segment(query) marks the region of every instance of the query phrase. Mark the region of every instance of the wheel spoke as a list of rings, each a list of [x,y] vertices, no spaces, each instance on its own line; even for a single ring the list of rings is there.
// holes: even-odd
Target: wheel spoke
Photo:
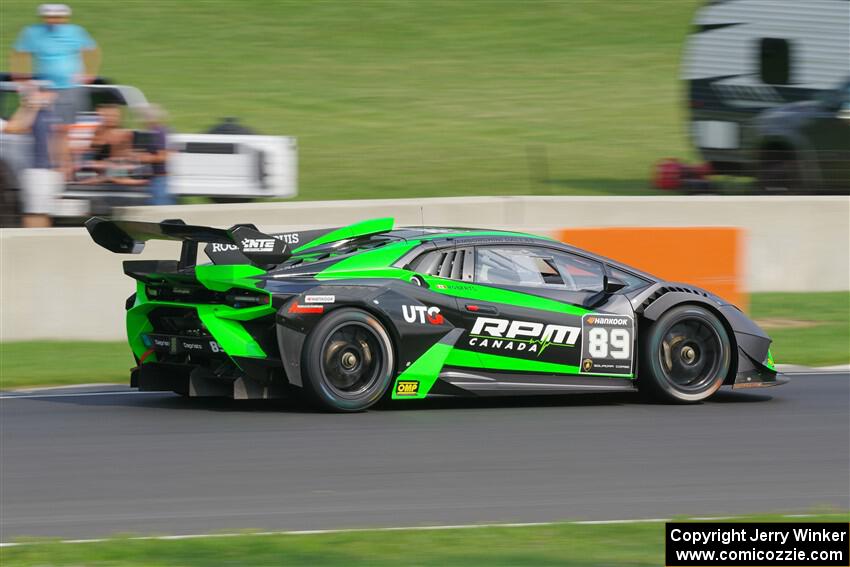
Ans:
[[[659,351],[661,366],[669,381],[679,388],[686,390],[698,390],[715,379],[716,370],[719,365],[718,355],[722,350],[717,333],[712,327],[701,319],[692,318],[672,324],[664,336]]]
[[[372,330],[358,323],[348,323],[332,332],[324,344],[322,354],[322,372],[328,385],[342,395],[355,395],[369,388],[379,377],[381,362],[376,353],[380,352],[378,341]]]

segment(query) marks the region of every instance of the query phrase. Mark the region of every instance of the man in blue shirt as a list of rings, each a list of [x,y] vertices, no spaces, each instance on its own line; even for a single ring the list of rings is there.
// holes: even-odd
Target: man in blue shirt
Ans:
[[[54,112],[63,124],[74,123],[76,111],[84,110],[86,105],[78,86],[89,82],[96,76],[100,62],[100,52],[97,45],[83,27],[70,23],[71,9],[65,4],[43,4],[37,9],[43,23],[31,25],[23,29],[14,45],[11,60],[12,73],[18,76],[25,75],[30,68],[37,79],[50,82],[57,95],[54,105]]]

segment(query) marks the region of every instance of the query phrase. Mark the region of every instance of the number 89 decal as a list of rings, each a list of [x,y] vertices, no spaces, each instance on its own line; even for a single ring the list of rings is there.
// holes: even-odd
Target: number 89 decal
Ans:
[[[603,327],[592,327],[589,332],[588,339],[589,353],[592,358],[609,358],[620,360],[629,359],[630,355],[630,330],[619,328],[609,330]]]
[[[629,316],[602,314],[587,314],[582,317],[582,343],[581,372],[592,374],[621,375],[632,376],[632,369],[634,334],[633,318]]]

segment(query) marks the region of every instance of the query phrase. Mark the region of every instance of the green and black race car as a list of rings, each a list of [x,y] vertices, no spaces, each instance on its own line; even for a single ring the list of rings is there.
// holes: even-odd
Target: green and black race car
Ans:
[[[187,225],[178,220],[151,223],[91,219],[85,224],[95,242],[116,253],[137,253],[151,239],[183,241],[180,261],[124,261],[124,272],[138,281],[136,293],[127,300],[127,333],[137,364],[131,372],[131,385],[147,391],[173,391],[186,396],[225,396],[239,399],[281,397],[302,391],[324,408],[337,411],[362,411],[385,397],[407,400],[438,396],[516,395],[637,389],[657,399],[681,403],[703,401],[723,386],[758,387],[780,384],[769,348],[771,339],[736,307],[699,288],[661,280],[619,263],[544,237],[510,232],[448,228],[394,228],[392,219],[377,219],[333,229],[264,234],[250,224],[223,229]],[[198,264],[198,243],[204,243],[210,263]]]

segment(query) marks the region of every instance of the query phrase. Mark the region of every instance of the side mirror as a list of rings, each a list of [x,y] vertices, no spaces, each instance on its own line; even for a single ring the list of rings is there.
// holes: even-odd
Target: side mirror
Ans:
[[[612,294],[617,292],[625,288],[627,284],[621,280],[613,276],[605,275],[603,282],[603,291],[607,294]]]

